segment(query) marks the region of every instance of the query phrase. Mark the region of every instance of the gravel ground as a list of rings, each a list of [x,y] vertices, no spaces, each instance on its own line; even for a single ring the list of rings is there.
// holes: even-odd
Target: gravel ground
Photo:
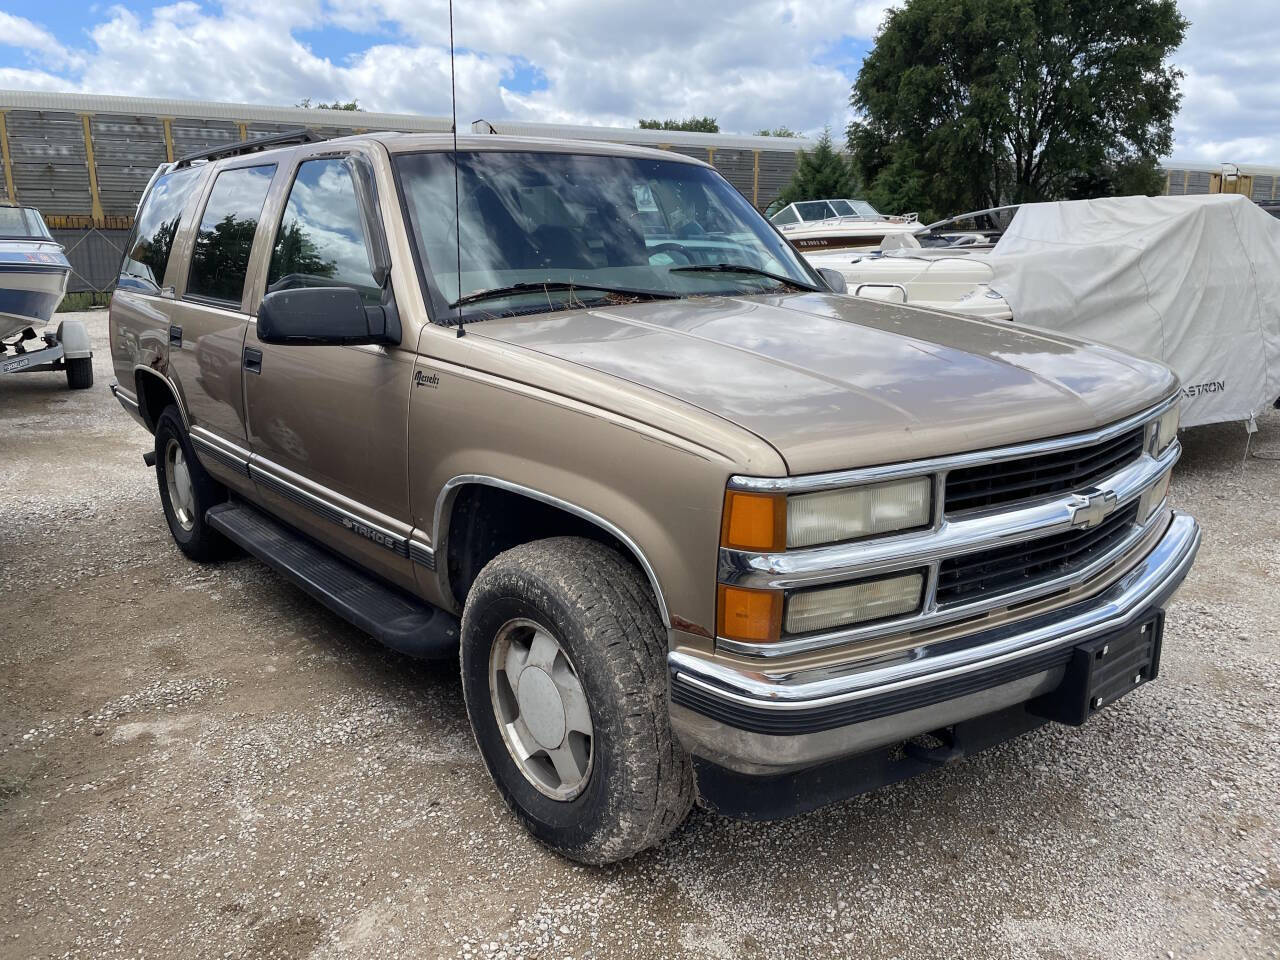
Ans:
[[[1162,676],[1080,729],[1045,728],[967,762],[795,820],[766,825],[741,824],[699,812],[662,848],[607,870],[576,867],[546,852],[524,834],[501,803],[475,753],[454,670],[424,667],[381,649],[249,559],[204,568],[187,562],[170,542],[144,452],[150,440],[110,399],[105,313],[89,312],[98,381],[90,392],[68,393],[62,374],[0,378],[0,575],[5,605],[0,662],[0,957],[139,957],[748,958],[1251,958],[1280,956],[1280,540],[1280,414],[1267,414],[1247,456],[1240,425],[1189,430],[1172,497],[1201,520],[1206,536],[1197,566],[1169,613]]]

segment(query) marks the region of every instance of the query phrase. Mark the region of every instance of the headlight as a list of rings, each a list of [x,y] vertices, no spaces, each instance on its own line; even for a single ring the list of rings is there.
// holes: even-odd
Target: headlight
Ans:
[[[842,585],[837,587],[808,590],[794,594],[787,598],[784,626],[786,634],[803,634],[860,624],[914,612],[919,608],[924,584],[924,573],[917,571],[912,573]]]
[[[1164,452],[1176,437],[1180,422],[1180,402],[1165,412],[1156,422],[1152,446],[1153,453],[1158,456]]]
[[[927,526],[931,516],[932,477],[922,476],[906,479],[793,496],[788,499],[786,514],[786,546],[790,548],[845,541],[889,532]]]

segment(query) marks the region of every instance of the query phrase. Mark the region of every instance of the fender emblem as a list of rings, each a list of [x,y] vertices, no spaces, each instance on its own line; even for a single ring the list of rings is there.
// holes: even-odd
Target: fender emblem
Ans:
[[[438,372],[433,372],[429,374],[420,369],[415,372],[413,380],[414,386],[426,386],[433,389],[438,388],[440,381],[440,376]]]
[[[340,522],[343,527],[381,546],[393,551],[397,550],[397,544],[393,538],[362,523],[343,517]]]
[[[1089,529],[1098,525],[1113,512],[1117,504],[1116,492],[1094,489],[1073,495],[1069,509],[1071,526],[1083,529]]]

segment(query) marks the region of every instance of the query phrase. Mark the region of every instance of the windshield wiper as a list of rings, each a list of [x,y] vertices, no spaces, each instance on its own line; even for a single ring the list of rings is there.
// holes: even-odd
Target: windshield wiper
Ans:
[[[782,284],[810,292],[820,292],[820,288],[797,281],[791,278],[776,274],[747,265],[727,263],[716,263],[714,264],[696,264],[682,265],[671,267],[669,272],[712,272],[749,274],[764,277]]]
[[[591,290],[616,295],[657,299],[679,299],[679,294],[660,291],[616,287],[591,283],[556,281],[522,282],[500,287],[477,291],[466,295],[449,304],[450,309],[470,304],[517,294],[542,291],[549,292],[573,291],[578,289]]]

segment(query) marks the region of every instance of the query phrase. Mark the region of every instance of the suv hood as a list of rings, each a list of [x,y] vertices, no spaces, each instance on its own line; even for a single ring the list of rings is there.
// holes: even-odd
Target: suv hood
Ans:
[[[492,319],[467,329],[492,339],[590,368],[682,400],[754,433],[776,448],[794,474],[903,461],[1067,434],[1099,427],[1157,403],[1175,389],[1176,379],[1167,366],[1099,344],[1085,343],[1045,331],[821,293],[742,298],[716,297],[654,302],[530,317]]]

